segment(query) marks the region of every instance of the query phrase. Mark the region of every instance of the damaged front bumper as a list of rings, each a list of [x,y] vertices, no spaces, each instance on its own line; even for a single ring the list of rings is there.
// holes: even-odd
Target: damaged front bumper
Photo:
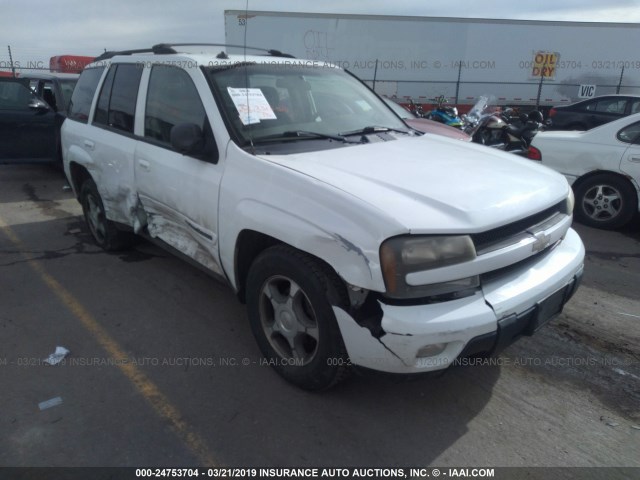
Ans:
[[[459,358],[480,353],[493,354],[505,347],[522,335],[529,335],[558,314],[577,288],[583,271],[584,247],[577,233],[570,228],[563,240],[555,248],[519,265],[482,278],[482,288],[469,297],[432,304],[407,306],[389,305],[377,300],[382,313],[380,331],[374,336],[372,329],[361,325],[346,311],[338,307],[333,307],[351,363],[362,367],[385,372],[406,374],[434,371],[447,368]]]

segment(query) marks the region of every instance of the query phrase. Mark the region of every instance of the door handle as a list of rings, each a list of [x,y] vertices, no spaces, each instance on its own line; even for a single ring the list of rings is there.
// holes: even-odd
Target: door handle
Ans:
[[[630,156],[629,159],[632,162],[640,163],[640,156]]]
[[[93,150],[95,147],[95,143],[91,141],[87,140],[84,140],[83,145],[89,150]]]
[[[138,159],[138,163],[140,167],[140,168],[146,171],[150,171],[150,164],[148,161],[140,159],[139,161]]]

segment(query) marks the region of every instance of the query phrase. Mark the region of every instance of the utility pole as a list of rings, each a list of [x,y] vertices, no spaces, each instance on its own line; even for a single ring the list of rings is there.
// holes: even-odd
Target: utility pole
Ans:
[[[463,62],[462,58],[459,62],[459,64],[458,75],[456,84],[455,101],[456,106],[459,102],[459,92],[461,79],[461,75]]]
[[[539,109],[540,105],[540,101],[542,90],[545,73],[547,70],[548,59],[546,55],[545,54],[545,59],[542,65],[541,71],[540,74],[540,81],[538,87],[537,95],[536,100],[536,109]]]
[[[373,81],[373,85],[372,89],[375,91],[376,80],[377,76],[378,63],[378,59],[376,59],[375,66]]]
[[[624,64],[622,67],[620,76],[616,91],[616,94],[619,94],[622,84],[624,73]]]
[[[16,76],[16,74],[12,58],[12,54],[11,50],[10,45],[8,45],[8,49],[10,64],[12,72],[14,79]]]

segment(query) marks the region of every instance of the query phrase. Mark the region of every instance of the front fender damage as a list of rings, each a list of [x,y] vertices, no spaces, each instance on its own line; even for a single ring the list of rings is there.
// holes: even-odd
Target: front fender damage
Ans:
[[[393,370],[409,366],[399,356],[384,343],[383,338],[386,334],[380,325],[381,315],[376,322],[376,316],[367,315],[361,308],[355,312],[364,312],[360,315],[355,313],[355,317],[361,317],[359,321],[340,307],[332,306],[351,363],[357,365],[363,365],[381,370]]]
[[[373,292],[368,292],[367,297],[362,301],[346,308],[332,307],[352,364],[391,373],[415,373],[447,369],[459,356],[467,343],[477,337],[496,332],[497,324],[495,313],[486,304],[481,291],[471,296],[449,301],[415,305],[391,305],[384,302]]]

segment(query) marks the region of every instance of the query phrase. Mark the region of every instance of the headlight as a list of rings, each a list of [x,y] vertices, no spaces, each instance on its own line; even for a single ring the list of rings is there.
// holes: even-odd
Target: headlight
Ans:
[[[416,298],[448,294],[478,286],[479,280],[477,276],[441,283],[426,285],[409,285],[406,281],[406,275],[415,272],[444,267],[472,260],[477,256],[473,242],[469,236],[402,236],[389,239],[382,244],[380,249],[381,265],[387,291],[387,296],[399,299]]]

